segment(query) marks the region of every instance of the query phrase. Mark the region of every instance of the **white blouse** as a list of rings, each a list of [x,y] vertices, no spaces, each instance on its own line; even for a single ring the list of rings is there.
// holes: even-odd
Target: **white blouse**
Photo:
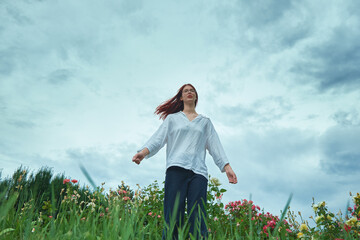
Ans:
[[[138,151],[138,152],[147,147],[150,153],[145,157],[148,158],[154,155],[167,143],[166,156],[166,168],[173,166],[178,166],[192,171],[203,176],[208,179],[208,174],[205,162],[206,150],[207,149],[216,164],[222,172],[225,172],[224,167],[228,162],[228,160],[226,156],[217,133],[209,118],[199,114],[195,119],[191,121],[187,118],[186,114],[181,111],[173,114],[169,114],[157,131],[152,136]]]

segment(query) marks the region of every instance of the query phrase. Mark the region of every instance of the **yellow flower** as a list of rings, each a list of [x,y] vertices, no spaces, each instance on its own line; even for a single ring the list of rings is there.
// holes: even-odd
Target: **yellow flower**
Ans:
[[[327,215],[327,219],[330,220],[332,220],[332,217],[329,215]]]
[[[358,192],[357,195],[352,198],[355,200],[360,200],[360,194]]]
[[[308,228],[306,224],[304,223],[303,222],[300,226],[300,231],[308,231]]]
[[[315,218],[315,222],[317,223],[323,220],[321,219],[324,219],[324,215],[321,215]]]
[[[319,205],[325,207],[326,204],[325,201],[323,201],[319,203]]]
[[[301,232],[300,231],[297,235],[298,238],[302,238],[304,234]]]
[[[353,217],[352,218],[346,221],[346,224],[350,226],[354,226],[357,225],[357,218]]]

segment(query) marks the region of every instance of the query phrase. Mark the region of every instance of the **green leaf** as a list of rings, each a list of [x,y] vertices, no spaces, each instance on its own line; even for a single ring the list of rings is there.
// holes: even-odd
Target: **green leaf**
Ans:
[[[1,236],[7,233],[16,230],[12,228],[8,228],[6,229],[5,229],[0,232],[0,236]]]
[[[4,206],[1,206],[0,217],[0,223],[2,219],[5,218],[8,213],[13,206],[14,206],[17,199],[19,195],[20,194],[16,192],[9,198],[10,199],[6,201],[8,202],[5,202]]]

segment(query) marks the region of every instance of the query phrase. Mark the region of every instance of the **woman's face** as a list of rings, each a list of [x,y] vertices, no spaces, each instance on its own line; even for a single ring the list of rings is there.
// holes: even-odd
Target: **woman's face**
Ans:
[[[194,88],[188,85],[184,87],[182,91],[182,97],[179,99],[185,102],[195,102],[196,100],[196,93]]]

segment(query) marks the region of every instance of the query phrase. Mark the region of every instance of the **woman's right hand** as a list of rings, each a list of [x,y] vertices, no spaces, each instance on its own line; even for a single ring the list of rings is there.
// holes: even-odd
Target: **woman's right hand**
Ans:
[[[133,156],[132,161],[136,163],[136,164],[140,164],[140,163],[145,157],[145,156],[149,154],[149,150],[146,148],[143,149],[143,150],[137,153]]]

